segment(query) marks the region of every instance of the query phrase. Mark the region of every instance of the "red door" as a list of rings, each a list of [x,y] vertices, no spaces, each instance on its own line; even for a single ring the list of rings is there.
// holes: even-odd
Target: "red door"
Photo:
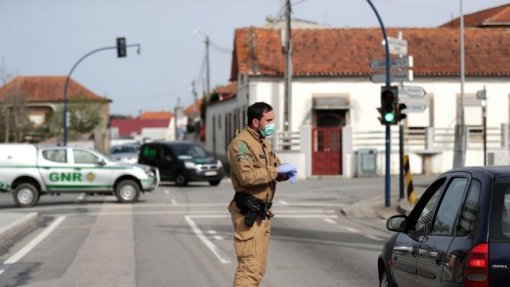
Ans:
[[[335,128],[314,128],[312,131],[312,175],[338,175],[342,174],[342,132],[341,128]]]

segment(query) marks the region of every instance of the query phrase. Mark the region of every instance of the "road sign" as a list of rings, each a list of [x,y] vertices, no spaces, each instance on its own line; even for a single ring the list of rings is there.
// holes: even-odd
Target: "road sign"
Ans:
[[[428,106],[426,103],[422,102],[405,102],[406,108],[402,110],[402,113],[408,114],[409,113],[417,113],[424,112]]]
[[[413,71],[411,70],[407,70],[409,71],[395,72],[390,73],[391,81],[392,82],[397,82],[412,81],[413,79]],[[386,82],[386,75],[387,74],[384,73],[380,74],[374,74],[370,76],[371,81],[375,83],[382,82]]]
[[[399,88],[399,97],[403,98],[414,99],[420,99],[425,97],[426,93],[426,92],[423,87],[419,86],[404,86]]]
[[[486,89],[482,89],[484,90],[480,90],[476,92],[476,98],[479,100],[485,100],[487,99],[486,94]]]
[[[411,56],[404,56],[406,57],[390,59],[390,67],[393,68],[412,68],[413,66],[413,57]],[[386,59],[377,59],[370,62],[369,67],[372,69],[385,69],[386,67]]]
[[[391,37],[387,37],[388,42],[389,46],[389,50],[390,54],[399,55],[407,55],[408,53],[408,48],[407,41],[402,39]]]

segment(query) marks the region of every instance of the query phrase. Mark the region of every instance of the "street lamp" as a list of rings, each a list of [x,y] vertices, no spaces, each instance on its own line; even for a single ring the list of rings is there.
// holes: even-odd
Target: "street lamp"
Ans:
[[[461,80],[460,103],[460,110],[457,114],[457,118],[455,131],[454,150],[453,168],[463,167],[465,164],[465,158],[467,141],[466,136],[465,126],[464,103],[464,94],[465,72],[464,30],[464,21],[462,0],[459,0],[460,6],[460,73]]]
[[[67,104],[68,98],[67,94],[69,82],[71,77],[71,75],[76,68],[84,59],[93,54],[101,51],[115,49],[131,47],[137,47],[137,54],[141,53],[141,44],[131,44],[129,45],[125,44],[125,38],[117,38],[117,46],[111,46],[99,48],[92,51],[88,53],[83,56],[74,64],[67,77],[64,87],[64,97],[63,120],[63,127],[64,131],[63,140],[63,146],[67,146],[68,131]],[[119,47],[120,44],[124,47]],[[118,40],[121,39],[121,41]]]

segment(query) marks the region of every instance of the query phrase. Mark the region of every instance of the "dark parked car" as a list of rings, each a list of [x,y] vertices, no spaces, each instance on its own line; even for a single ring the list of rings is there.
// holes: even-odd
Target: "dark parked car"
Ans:
[[[386,243],[378,260],[380,286],[397,286],[401,287],[412,286],[510,286],[510,167],[473,167],[453,170],[439,176],[425,191],[409,216],[397,215],[387,219],[387,229],[397,232]]]
[[[202,146],[196,143],[176,141],[177,142],[156,142],[146,143],[142,145],[138,159],[138,163],[144,164],[157,167],[159,170],[161,181],[174,181],[176,185],[183,186],[192,181],[207,181],[211,185],[215,186],[219,184],[224,176],[224,171],[222,163],[209,154]]]

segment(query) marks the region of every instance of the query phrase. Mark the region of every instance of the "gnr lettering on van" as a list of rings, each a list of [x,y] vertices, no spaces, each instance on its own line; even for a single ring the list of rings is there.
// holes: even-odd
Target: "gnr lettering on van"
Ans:
[[[81,173],[75,172],[53,172],[49,174],[49,180],[52,182],[80,182],[82,181],[82,177]]]

